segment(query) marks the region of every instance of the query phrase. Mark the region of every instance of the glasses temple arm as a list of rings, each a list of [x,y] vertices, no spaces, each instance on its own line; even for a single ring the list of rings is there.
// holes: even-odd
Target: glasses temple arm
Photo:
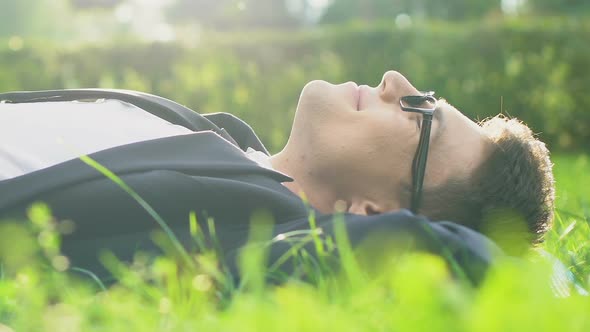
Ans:
[[[424,179],[426,165],[429,148],[429,142],[432,120],[432,115],[423,114],[422,129],[419,141],[418,148],[416,155],[416,159],[414,162],[413,170],[414,174],[413,179],[413,186],[411,206],[411,210],[413,213],[417,213],[420,207],[422,198],[422,191]]]

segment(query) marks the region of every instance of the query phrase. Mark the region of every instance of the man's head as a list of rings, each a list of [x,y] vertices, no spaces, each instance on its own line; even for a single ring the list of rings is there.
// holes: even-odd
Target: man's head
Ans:
[[[321,81],[314,81],[307,84],[301,94],[290,138],[282,152],[273,157],[273,165],[294,177],[297,184],[295,189],[304,191],[312,204],[322,212],[331,212],[336,201],[343,201],[349,213],[370,214],[409,207],[412,178],[412,163],[420,135],[421,115],[402,111],[399,102],[401,97],[421,93],[399,72],[391,71],[385,73],[381,82],[377,87],[359,86],[352,82],[336,85]],[[455,219],[465,210],[446,195],[456,191],[473,193],[474,184],[499,169],[501,163],[495,161],[501,153],[500,140],[491,131],[492,125],[479,126],[447,103],[441,100],[435,114],[432,126],[424,186],[423,206],[419,212],[435,220],[444,219],[465,223],[473,223],[470,218],[475,215],[465,212],[461,219]],[[495,166],[489,171],[488,159]]]
[[[537,243],[542,241],[542,236],[550,228],[553,215],[554,195],[554,182],[551,163],[548,150],[542,142],[535,138],[531,130],[524,123],[499,115],[480,122],[482,129],[492,144],[491,153],[478,167],[470,179],[455,178],[438,187],[432,188],[424,193],[424,208],[431,218],[452,220],[488,234],[500,241],[513,239],[524,235],[529,242]],[[513,233],[507,236],[507,232]],[[525,248],[514,248],[518,250]]]

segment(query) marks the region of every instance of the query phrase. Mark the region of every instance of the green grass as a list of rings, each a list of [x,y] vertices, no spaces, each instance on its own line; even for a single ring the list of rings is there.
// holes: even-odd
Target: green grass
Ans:
[[[587,284],[590,273],[590,229],[588,221],[590,220],[590,159],[588,155],[570,156],[555,157],[554,173],[556,180],[556,210],[553,229],[547,235],[544,248],[562,261],[574,275],[580,283]]]
[[[528,260],[501,260],[478,289],[452,281],[444,264],[436,257],[416,254],[392,258],[381,270],[368,273],[358,266],[353,255],[344,254],[344,269],[338,274],[326,270],[315,278],[315,286],[294,278],[283,286],[270,286],[263,282],[265,271],[259,267],[264,254],[263,246],[252,245],[243,253],[242,268],[250,276],[244,284],[229,287],[212,251],[190,256],[195,266],[183,268],[183,255],[169,255],[150,262],[139,254],[132,268],[121,265],[113,256],[104,255],[103,260],[117,275],[121,282],[105,291],[100,291],[100,285],[86,278],[77,278],[61,271],[68,267],[60,253],[58,230],[65,225],[51,221],[46,210],[39,206],[30,212],[31,226],[29,230],[7,225],[0,229],[0,258],[6,263],[0,274],[0,322],[19,331],[340,331],[590,331],[590,298],[578,295],[575,289],[566,287],[572,295],[565,297],[556,296],[551,286],[552,267],[549,262],[534,255]],[[548,234],[543,249],[560,259],[581,286],[587,287],[590,270],[589,227],[590,157],[580,156],[556,156],[557,210],[554,227]],[[310,241],[318,241],[313,234],[294,234]],[[193,219],[191,230],[198,241],[199,233]],[[344,248],[343,238],[335,238],[336,244]],[[264,228],[253,238],[265,238]]]

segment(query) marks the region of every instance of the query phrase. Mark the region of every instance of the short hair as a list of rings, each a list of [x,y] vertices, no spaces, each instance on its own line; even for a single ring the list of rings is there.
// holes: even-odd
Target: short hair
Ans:
[[[488,157],[470,175],[451,179],[435,188],[425,190],[421,212],[433,220],[450,220],[495,237],[498,233],[507,232],[512,234],[503,234],[514,239],[514,224],[520,221],[528,246],[542,242],[543,236],[552,224],[554,204],[554,182],[549,152],[544,143],[538,140],[528,126],[516,119],[512,119],[501,115],[482,121],[480,124],[492,147]]]

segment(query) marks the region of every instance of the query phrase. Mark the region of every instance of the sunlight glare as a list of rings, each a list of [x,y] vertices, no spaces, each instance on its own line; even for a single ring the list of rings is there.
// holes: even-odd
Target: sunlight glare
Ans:
[[[525,2],[525,0],[503,0],[501,1],[501,5],[502,11],[506,14],[511,15],[515,15],[519,13]]]
[[[176,39],[176,34],[173,27],[166,22],[164,13],[166,7],[170,4],[172,0],[126,0],[117,6],[114,14],[116,19],[121,23],[129,25],[132,31],[144,40],[148,41],[169,42]]]
[[[396,16],[395,21],[396,26],[401,29],[407,28],[412,25],[412,20],[410,16],[408,14],[404,13],[403,13]]]
[[[130,23],[133,18],[133,9],[130,4],[126,3],[123,3],[116,7],[115,12],[115,16],[117,20],[121,23]]]
[[[307,0],[308,4],[313,8],[322,9],[326,8],[327,6],[331,4],[332,0]]]

